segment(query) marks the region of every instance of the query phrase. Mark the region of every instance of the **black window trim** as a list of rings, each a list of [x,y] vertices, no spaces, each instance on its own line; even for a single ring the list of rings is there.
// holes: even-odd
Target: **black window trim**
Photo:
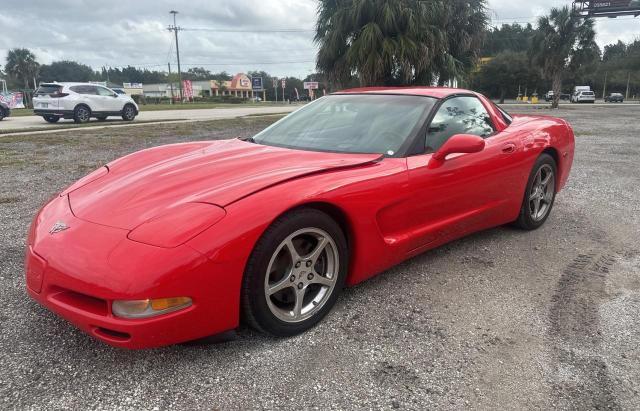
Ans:
[[[432,108],[432,111],[418,133],[415,137],[415,140],[411,146],[411,150],[409,150],[407,157],[410,157],[429,154],[433,154],[435,152],[427,152],[425,148],[425,140],[423,137],[427,134],[428,127],[439,110],[448,100],[461,97],[471,97],[476,98],[481,105],[482,105],[489,116],[490,124],[494,131],[493,133],[485,137],[483,137],[485,140],[496,135],[498,131],[494,122],[489,112],[478,95],[471,93],[455,93],[440,99],[438,103]]]

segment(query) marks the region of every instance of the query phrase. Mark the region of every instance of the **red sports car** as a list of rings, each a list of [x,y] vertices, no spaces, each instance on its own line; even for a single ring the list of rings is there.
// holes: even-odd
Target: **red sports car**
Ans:
[[[412,256],[477,231],[513,222],[527,231],[540,227],[550,214],[557,193],[566,183],[573,160],[574,134],[567,122],[546,116],[511,116],[480,94],[464,90],[440,88],[370,88],[350,90],[326,96],[287,116],[252,138],[168,145],[144,150],[114,161],[75,183],[43,207],[30,228],[26,258],[26,289],[34,299],[93,336],[116,347],[141,348],[169,345],[236,329],[241,321],[274,336],[290,336],[307,330],[328,314],[344,287],[357,284]]]

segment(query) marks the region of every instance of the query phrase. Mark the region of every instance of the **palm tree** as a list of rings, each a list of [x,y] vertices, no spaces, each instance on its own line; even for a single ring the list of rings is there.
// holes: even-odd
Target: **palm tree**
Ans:
[[[486,28],[485,0],[319,0],[315,40],[319,45],[317,67],[335,86],[346,83],[355,75],[362,86],[421,84],[430,84],[437,78],[448,79],[466,74],[475,64],[475,59]]]
[[[7,55],[5,68],[8,75],[12,76],[13,78],[23,80],[25,88],[29,88],[29,80],[34,78],[37,74],[39,66],[33,53],[29,49],[10,49]]]
[[[572,11],[569,6],[559,8],[552,8],[550,14],[539,18],[538,23],[538,29],[533,39],[531,52],[533,60],[541,67],[544,74],[551,81],[554,94],[552,108],[558,108],[562,87],[563,73],[581,53],[582,50],[593,47],[595,35],[593,20],[589,18],[585,19]]]

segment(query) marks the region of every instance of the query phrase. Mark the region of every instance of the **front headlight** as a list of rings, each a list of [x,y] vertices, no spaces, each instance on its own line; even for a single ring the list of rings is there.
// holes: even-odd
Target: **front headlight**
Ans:
[[[132,319],[136,319],[147,318],[172,312],[187,308],[192,305],[192,300],[188,297],[174,297],[172,298],[151,299],[139,300],[117,300],[112,303],[112,312],[117,317]]]
[[[166,248],[173,248],[185,243],[216,223],[222,219],[226,214],[223,208],[207,203],[183,203],[168,210],[163,214],[146,221],[131,231],[128,235],[128,239],[149,245]]]

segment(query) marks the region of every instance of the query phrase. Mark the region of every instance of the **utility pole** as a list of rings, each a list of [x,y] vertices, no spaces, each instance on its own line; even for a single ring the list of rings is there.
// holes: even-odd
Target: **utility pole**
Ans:
[[[603,88],[603,99],[605,98],[606,94],[607,79],[608,75],[608,71],[605,71],[604,85]]]
[[[628,73],[628,78],[626,87],[626,91],[625,100],[627,100],[629,99],[629,95],[630,81],[631,72]]]
[[[170,88],[171,96],[170,100],[170,104],[173,104],[174,95],[174,91],[173,86],[171,75],[171,66],[169,61],[168,66],[168,71]]]
[[[180,100],[182,103],[183,99],[182,79],[181,74],[180,57],[179,48],[178,35],[178,31],[183,30],[176,25],[176,15],[179,12],[171,9],[170,14],[173,14],[173,18],[174,22],[173,26],[169,26],[168,29],[169,31],[173,31],[175,35],[176,50],[177,56],[178,74],[179,88],[179,92]]]

